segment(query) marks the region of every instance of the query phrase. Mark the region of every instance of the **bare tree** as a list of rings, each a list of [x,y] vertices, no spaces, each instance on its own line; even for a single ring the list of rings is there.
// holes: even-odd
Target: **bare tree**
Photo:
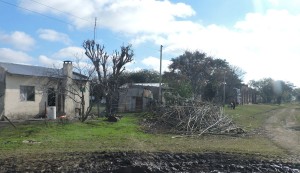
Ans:
[[[97,72],[98,85],[101,89],[101,94],[106,100],[106,115],[109,116],[116,112],[118,101],[118,92],[119,84],[118,80],[120,76],[125,69],[125,65],[133,60],[133,50],[131,49],[131,45],[121,46],[120,52],[115,50],[112,55],[108,55],[103,45],[96,44],[94,40],[87,40],[83,42],[83,47],[85,51],[86,56],[91,60],[95,68],[96,74]]]
[[[58,114],[65,114],[65,107],[69,104],[64,102],[69,99],[72,102],[76,104],[76,109],[75,111],[78,116],[79,120],[83,122],[87,119],[90,114],[92,108],[92,104],[86,104],[86,101],[91,99],[86,97],[86,92],[91,92],[93,88],[90,87],[90,82],[93,75],[93,68],[81,64],[78,57],[76,63],[72,64],[72,67],[70,73],[72,73],[71,75],[64,72],[64,69],[56,68],[50,68],[44,72],[47,77],[47,81],[43,76],[40,80],[36,80],[40,83],[42,94],[48,93],[48,104],[50,104],[56,100],[61,103],[56,103],[57,109]],[[51,100],[51,94],[54,97]],[[64,106],[57,106],[62,105]]]

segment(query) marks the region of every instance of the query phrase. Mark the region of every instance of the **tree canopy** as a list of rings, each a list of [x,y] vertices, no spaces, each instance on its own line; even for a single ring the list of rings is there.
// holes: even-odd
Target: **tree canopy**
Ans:
[[[263,103],[276,103],[280,104],[282,102],[288,102],[292,101],[293,98],[294,86],[292,83],[281,81],[283,80],[278,80],[276,81],[271,78],[265,78],[257,81],[253,80],[252,79],[249,83],[250,86],[256,90],[261,97]]]
[[[131,72],[125,72],[120,76],[119,81],[121,85],[127,83],[158,83],[159,81],[159,73],[157,71],[144,69],[142,70]]]
[[[187,51],[184,54],[172,59],[171,58],[172,63],[169,67],[170,71],[164,74],[164,80],[169,82],[171,86],[177,89],[179,94],[184,97],[190,97],[191,95],[195,98],[203,100],[214,101],[220,101],[222,97],[224,82],[226,82],[226,97],[230,96],[233,91],[233,88],[241,86],[241,70],[231,67],[226,60],[216,58],[209,56],[205,53],[197,51],[193,52]]]

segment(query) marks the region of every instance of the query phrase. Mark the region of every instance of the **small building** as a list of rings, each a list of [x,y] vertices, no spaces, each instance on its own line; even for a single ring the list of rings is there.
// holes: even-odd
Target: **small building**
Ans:
[[[130,84],[125,84],[120,87],[119,92],[119,100],[118,111],[121,112],[137,112],[146,110],[151,103],[158,102],[159,102],[160,99],[164,104],[165,100],[163,96],[163,93],[166,87],[164,85],[160,86],[162,87],[162,91],[161,98],[159,98],[159,83],[132,83]]]
[[[71,117],[75,117],[75,113],[81,109],[80,99],[79,95],[83,93],[85,102],[85,110],[89,105],[89,82],[86,76],[73,72],[73,65],[71,61],[64,61],[62,69],[47,68],[38,66],[34,66],[17,64],[0,62],[0,118],[3,114],[10,119],[27,119],[47,116],[47,108],[53,107],[57,116],[64,114]]]

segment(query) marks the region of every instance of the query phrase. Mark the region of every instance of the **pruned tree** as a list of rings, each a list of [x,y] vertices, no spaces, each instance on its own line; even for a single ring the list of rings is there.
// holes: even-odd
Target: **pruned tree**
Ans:
[[[98,85],[101,89],[101,94],[106,100],[106,112],[107,116],[112,115],[116,111],[118,103],[118,94],[119,82],[118,82],[120,75],[124,72],[126,64],[132,62],[134,53],[130,45],[125,46],[121,46],[120,52],[115,50],[111,56],[105,50],[105,46],[98,44],[93,40],[87,40],[83,42],[83,47],[85,50],[85,55],[90,59],[94,66],[95,70],[97,74],[97,79]]]

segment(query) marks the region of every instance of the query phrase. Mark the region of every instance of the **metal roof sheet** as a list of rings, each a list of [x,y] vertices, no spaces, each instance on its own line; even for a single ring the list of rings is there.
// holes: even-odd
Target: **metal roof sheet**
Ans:
[[[41,77],[62,77],[62,73],[63,73],[62,69],[49,68],[45,67],[28,65],[19,64],[15,64],[11,63],[0,62],[0,66],[4,68],[8,73],[18,75],[34,76]],[[83,79],[83,78],[87,79],[87,77],[79,74],[75,72],[73,72],[73,78],[76,79]]]
[[[159,87],[159,83],[127,83],[119,87],[122,88],[129,88],[131,86],[136,86],[149,87],[153,87],[157,88]],[[168,88],[167,84],[163,83],[161,83],[161,86],[164,88]]]

